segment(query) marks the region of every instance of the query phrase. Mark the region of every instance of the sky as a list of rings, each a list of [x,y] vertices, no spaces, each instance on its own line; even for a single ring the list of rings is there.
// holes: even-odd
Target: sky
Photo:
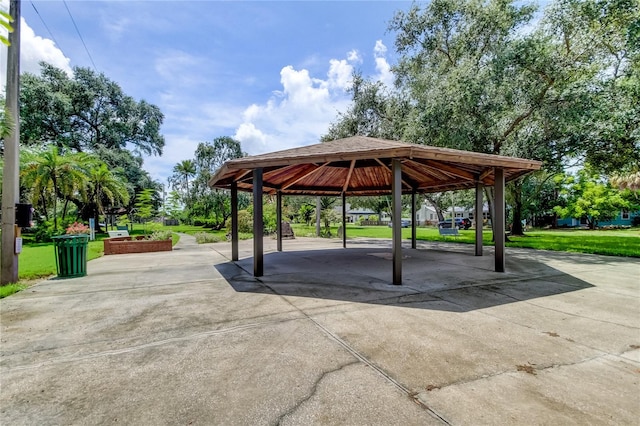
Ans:
[[[92,68],[118,83],[127,95],[157,105],[165,116],[161,132],[166,140],[162,157],[145,157],[144,168],[158,181],[165,182],[175,164],[194,155],[197,144],[223,136],[230,136],[240,141],[244,151],[251,155],[317,143],[328,127],[350,105],[348,90],[353,70],[361,71],[363,75],[391,86],[393,79],[390,68],[395,62],[394,34],[386,30],[396,11],[409,9],[411,2],[399,1],[160,1],[22,0],[21,72],[39,73],[39,61],[46,61],[70,73],[75,66]],[[0,81],[5,82],[6,50],[0,53]],[[4,10],[8,10],[8,0],[0,0]]]

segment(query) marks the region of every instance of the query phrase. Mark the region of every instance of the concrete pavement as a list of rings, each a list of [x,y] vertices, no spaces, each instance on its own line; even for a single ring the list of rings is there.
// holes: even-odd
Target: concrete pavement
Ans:
[[[275,241],[265,238],[265,277],[252,278],[251,241],[241,241],[240,262],[230,263],[230,243],[196,245],[192,237],[184,236],[172,252],[108,256],[89,262],[87,277],[45,281],[0,302],[0,423],[5,424],[353,424],[635,424],[640,415],[640,263],[637,259],[507,249],[507,274],[494,273],[491,253],[475,258],[472,246],[423,242],[418,250],[404,249],[404,286],[391,286],[390,242],[377,240],[354,240],[343,250],[340,241],[302,238],[284,242],[284,252],[275,252]]]

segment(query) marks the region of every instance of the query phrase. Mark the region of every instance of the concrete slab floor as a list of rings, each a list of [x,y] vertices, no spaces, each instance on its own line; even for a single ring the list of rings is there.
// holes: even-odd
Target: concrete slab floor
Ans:
[[[507,273],[493,273],[493,258],[488,248],[484,257],[474,257],[472,245],[421,242],[418,249],[403,248],[403,286],[391,286],[390,241],[350,239],[345,250],[340,241],[308,238],[284,241],[284,252],[276,252],[274,240],[265,239],[265,277],[252,277],[251,241],[241,241],[239,262],[230,262],[230,243],[197,245],[191,237],[183,236],[173,252],[108,256],[89,262],[86,278],[47,280],[0,302],[0,423],[9,424],[403,424],[636,424],[640,414],[640,260],[507,248]]]

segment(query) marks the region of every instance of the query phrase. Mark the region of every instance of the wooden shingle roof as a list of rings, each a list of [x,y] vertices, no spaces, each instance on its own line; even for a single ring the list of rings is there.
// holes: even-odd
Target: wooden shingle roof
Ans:
[[[222,166],[210,180],[209,185],[216,188],[229,188],[232,182],[236,181],[239,190],[252,191],[253,169],[262,168],[264,192],[275,193],[279,190],[284,195],[339,195],[344,192],[347,196],[368,195],[385,195],[391,193],[391,159],[402,160],[402,186],[405,193],[415,192],[422,193],[474,188],[477,181],[487,185],[494,185],[494,167],[504,168],[505,179],[509,181],[538,169],[542,166],[539,161],[406,143],[360,136],[348,138],[270,153],[246,157],[229,161]]]

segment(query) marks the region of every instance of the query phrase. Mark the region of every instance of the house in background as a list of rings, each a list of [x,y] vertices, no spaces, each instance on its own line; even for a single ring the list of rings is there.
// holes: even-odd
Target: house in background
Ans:
[[[604,221],[599,221],[597,225],[599,227],[611,226],[630,227],[634,224],[634,217],[640,217],[640,211],[634,212],[623,210],[612,220]],[[587,227],[588,225],[586,218],[563,218],[557,220],[557,227]]]
[[[424,202],[416,212],[416,222],[418,226],[425,226],[436,225],[438,222],[438,218],[437,213],[434,207]]]
[[[358,223],[362,220],[370,220],[372,216],[378,217],[378,213],[368,209],[359,208],[351,209],[351,205],[348,203],[346,203],[346,223]],[[384,222],[389,220],[389,217],[387,213],[383,212],[381,216],[377,220]],[[342,207],[340,206],[333,207],[338,214],[342,214]]]

